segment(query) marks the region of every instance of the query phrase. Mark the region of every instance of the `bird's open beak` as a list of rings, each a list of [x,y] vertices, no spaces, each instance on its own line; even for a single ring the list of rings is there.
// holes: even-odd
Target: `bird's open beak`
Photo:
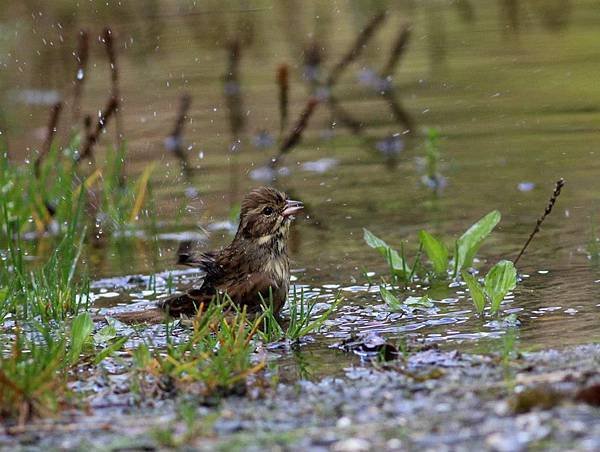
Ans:
[[[303,209],[303,203],[299,201],[287,200],[286,202],[286,206],[282,213],[282,216],[287,218],[295,214]]]

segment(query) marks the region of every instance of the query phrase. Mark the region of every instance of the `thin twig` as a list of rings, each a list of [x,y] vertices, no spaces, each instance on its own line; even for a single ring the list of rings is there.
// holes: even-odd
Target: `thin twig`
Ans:
[[[384,11],[376,15],[372,19],[363,29],[357,37],[352,47],[332,69],[327,79],[326,84],[329,87],[333,87],[345,69],[358,57],[374,34],[377,29],[383,22],[386,16],[386,12]]]
[[[41,151],[34,163],[34,171],[35,175],[39,180],[40,174],[40,170],[43,159],[47,156],[51,149],[52,143],[56,134],[59,119],[63,104],[59,101],[52,106],[50,112],[50,116],[47,128],[46,135]]]
[[[556,182],[554,190],[551,196],[543,214],[537,221],[534,229],[518,255],[514,260],[513,263],[515,266],[519,260],[524,253],[527,248],[535,235],[539,232],[542,224],[545,219],[551,212],[557,199],[558,198],[565,183],[562,178]]]
[[[176,157],[180,160],[182,168],[185,174],[188,175],[190,170],[189,165],[189,161],[183,147],[183,130],[186,122],[187,116],[191,103],[191,97],[188,93],[181,94],[179,108],[174,127],[172,133],[165,139],[165,148],[169,151],[174,153]]]
[[[73,124],[77,124],[81,114],[81,100],[83,87],[86,77],[86,73],[89,54],[89,36],[87,30],[80,30],[78,37],[78,47],[74,54],[77,64],[77,68],[74,80],[74,86],[72,112],[72,119]]]
[[[93,129],[89,127],[84,143],[79,154],[75,158],[76,163],[80,162],[82,159],[89,158],[93,160],[93,148],[97,142],[101,133],[103,132],[109,119],[117,111],[118,102],[114,97],[110,97],[108,102],[104,110],[100,112],[95,128]]]

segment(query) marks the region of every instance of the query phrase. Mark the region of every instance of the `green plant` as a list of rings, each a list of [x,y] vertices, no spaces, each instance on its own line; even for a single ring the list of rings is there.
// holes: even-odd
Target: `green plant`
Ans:
[[[79,230],[79,225],[83,202],[83,193],[81,193],[78,208],[68,225],[65,234],[54,251],[43,265],[35,267],[25,261],[23,245],[20,239],[20,228],[19,221],[10,221],[6,200],[0,200],[0,216],[4,221],[8,234],[7,245],[8,249],[7,258],[0,262],[0,287],[4,287],[4,296],[0,305],[0,319],[10,313],[21,319],[37,317],[46,322],[50,320],[64,320],[70,315],[76,315],[88,306],[89,300],[89,281],[85,273],[77,278],[76,277],[84,236]]]
[[[18,325],[14,330],[14,336],[9,339],[10,347],[8,353],[0,354],[0,419],[16,419],[20,426],[35,416],[44,416],[51,415],[63,404],[68,402],[67,382],[71,370],[83,362],[88,361],[93,354],[91,335],[93,323],[89,315],[85,313],[74,318],[69,328],[55,329],[46,324],[36,324],[34,332],[29,338]]]
[[[154,165],[148,165],[136,181],[128,181],[123,176],[123,167],[127,150],[124,145],[116,151],[108,149],[103,167],[99,166],[81,182],[82,177],[74,158],[80,147],[80,135],[74,135],[64,150],[53,144],[39,164],[17,165],[9,161],[7,151],[0,151],[0,194],[5,202],[7,216],[0,219],[0,230],[7,232],[5,220],[19,225],[18,233],[35,232],[40,236],[49,232],[60,235],[64,234],[71,219],[78,207],[77,201],[82,192],[94,191],[100,201],[99,205],[85,210],[90,212],[90,221],[102,228],[102,233],[126,230],[138,221],[143,207],[150,195],[150,178]]]
[[[175,389],[193,386],[198,393],[206,396],[231,393],[243,389],[246,379],[264,368],[264,360],[254,364],[251,359],[255,349],[254,339],[262,321],[262,317],[250,322],[245,310],[235,313],[229,300],[215,300],[207,306],[201,305],[192,322],[193,327],[189,338],[181,343],[175,343],[172,334],[172,325],[167,324],[167,347],[163,350],[150,350],[147,345],[140,346],[134,354],[134,362],[139,370],[148,372],[156,378],[165,381]]]
[[[485,308],[486,304],[490,303],[490,310],[491,314],[496,314],[499,312],[501,303],[507,294],[516,287],[517,279],[517,272],[512,262],[503,260],[493,266],[485,276],[483,287],[476,278],[466,272],[461,273],[466,283],[474,303],[477,313],[481,315]]]
[[[263,301],[263,322],[261,331],[259,333],[262,339],[268,342],[274,342],[284,339],[294,342],[306,336],[319,330],[339,305],[341,299],[338,295],[331,304],[329,308],[324,311],[314,318],[314,310],[318,300],[315,298],[306,299],[302,289],[299,297],[294,287],[293,296],[288,299],[289,313],[289,319],[285,330],[281,325],[279,320],[274,313],[272,303]]]
[[[390,273],[394,282],[401,281],[408,283],[412,281],[412,277],[414,274],[414,268],[416,268],[416,261],[414,266],[409,265],[403,253],[403,246],[401,249],[401,253],[387,244],[384,240],[381,239],[365,228],[363,228],[363,237],[368,246],[375,249],[386,259]]]
[[[475,223],[456,240],[454,246],[454,256],[449,261],[449,251],[443,242],[423,229],[419,235],[420,241],[419,250],[412,266],[408,264],[403,251],[399,252],[368,230],[364,228],[364,239],[368,246],[375,249],[387,260],[393,282],[401,280],[407,283],[412,282],[413,278],[422,266],[420,256],[421,250],[424,251],[432,265],[432,277],[437,278],[447,278],[451,262],[453,267],[452,272],[454,279],[460,274],[462,269],[471,266],[477,252],[485,240],[500,221],[502,215],[497,211],[492,211]]]
[[[432,300],[426,296],[419,297],[411,296],[402,301],[389,290],[380,285],[379,289],[383,300],[392,311],[403,312],[411,315],[415,310],[422,309],[426,310],[434,307]]]

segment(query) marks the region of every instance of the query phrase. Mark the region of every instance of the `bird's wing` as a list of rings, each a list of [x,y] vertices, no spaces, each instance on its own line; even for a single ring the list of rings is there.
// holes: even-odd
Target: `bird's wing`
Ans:
[[[159,303],[159,307],[173,317],[184,315],[191,316],[195,314],[201,304],[207,304],[211,302],[215,294],[205,290],[202,288],[197,289],[191,289],[183,293],[174,295],[163,300]]]
[[[213,301],[216,296],[222,299],[227,296],[239,307],[246,306],[249,311],[255,312],[260,310],[261,302],[263,300],[268,303],[269,298],[277,292],[278,288],[272,278],[268,277],[266,273],[253,273],[241,278],[233,276],[228,279],[220,282],[216,287],[205,283],[202,287],[189,290],[183,293],[172,296],[162,301],[159,305],[164,311],[168,312],[171,316],[194,315],[201,304],[207,304]]]
[[[268,303],[270,298],[278,296],[278,286],[271,276],[263,272],[249,273],[246,277],[229,281],[216,288],[220,293],[225,294],[237,305],[241,307],[246,306],[249,311],[260,311],[261,303],[263,302]]]

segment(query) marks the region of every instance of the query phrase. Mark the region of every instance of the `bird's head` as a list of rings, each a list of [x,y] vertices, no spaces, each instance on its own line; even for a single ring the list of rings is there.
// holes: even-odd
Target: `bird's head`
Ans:
[[[240,223],[237,236],[247,239],[253,239],[265,244],[269,243],[273,239],[285,239],[288,232],[290,223],[294,215],[303,209],[302,203],[297,201],[288,200],[285,194],[271,187],[262,187],[250,191],[244,198],[241,205],[240,219]]]

